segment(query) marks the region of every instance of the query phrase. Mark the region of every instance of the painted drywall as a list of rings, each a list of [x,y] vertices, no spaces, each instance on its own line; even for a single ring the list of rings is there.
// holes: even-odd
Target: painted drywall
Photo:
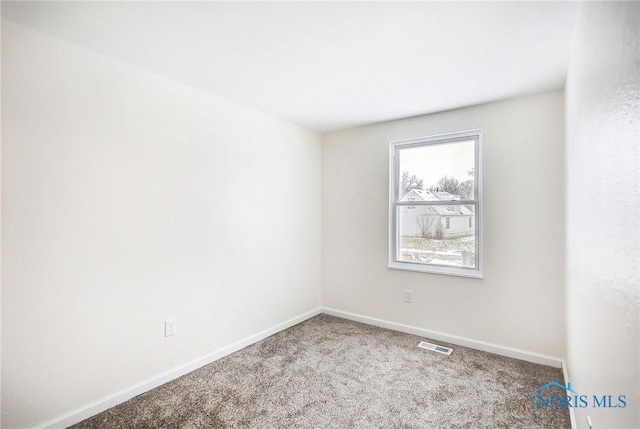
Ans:
[[[618,395],[626,395],[628,405],[623,409],[583,408],[575,410],[578,428],[587,427],[587,416],[591,416],[594,428],[640,428],[640,357],[639,353],[640,321],[638,316],[640,305],[640,109],[640,2],[616,3],[587,3],[583,5],[578,22],[566,86],[567,134],[567,345],[569,375],[574,389],[583,395],[614,395],[616,405]]]
[[[2,28],[2,185],[3,275],[2,306],[2,428],[27,428],[97,400],[320,306],[321,137],[310,131],[4,20]],[[163,338],[163,321],[177,319],[177,336]]]
[[[2,388],[2,316],[2,264],[2,259],[1,244],[0,246],[0,426],[1,428],[2,404],[1,406]],[[2,126],[2,103],[0,102],[0,243],[2,243],[2,200],[1,195],[2,191],[2,138],[1,134]],[[2,57],[1,53],[2,47],[0,41],[0,77],[2,74]],[[0,35],[2,31],[2,21],[0,18]],[[2,95],[2,86],[0,83],[0,101]],[[2,6],[0,5],[0,11]]]
[[[564,116],[563,92],[548,93],[436,114],[372,125],[324,135],[322,157],[323,231],[322,303],[325,307],[537,353],[560,357],[564,355],[565,333],[564,298]],[[389,141],[480,128],[483,132],[484,246],[484,280],[388,269],[388,185]],[[403,290],[413,290],[413,303],[403,302]]]

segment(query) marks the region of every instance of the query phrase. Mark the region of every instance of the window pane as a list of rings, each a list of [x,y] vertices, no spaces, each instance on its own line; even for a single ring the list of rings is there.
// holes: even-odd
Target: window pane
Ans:
[[[473,140],[442,144],[432,144],[406,148],[398,150],[399,162],[398,177],[399,194],[400,201],[411,200],[421,200],[425,201],[436,200],[474,200],[474,170],[475,162],[474,157],[475,149]]]
[[[421,205],[417,206],[397,206],[398,236],[398,243],[397,260],[401,262],[408,262],[429,265],[440,265],[470,268],[475,268],[475,205]]]

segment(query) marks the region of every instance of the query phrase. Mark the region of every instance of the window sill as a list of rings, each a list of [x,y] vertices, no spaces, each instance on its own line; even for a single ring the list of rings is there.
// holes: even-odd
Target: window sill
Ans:
[[[420,272],[427,273],[462,277],[480,279],[484,278],[483,274],[481,270],[452,267],[442,266],[438,266],[399,262],[390,262],[387,267],[391,269]]]

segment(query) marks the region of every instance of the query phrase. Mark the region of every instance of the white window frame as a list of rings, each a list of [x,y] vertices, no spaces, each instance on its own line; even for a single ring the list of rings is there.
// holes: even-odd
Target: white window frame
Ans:
[[[395,269],[476,278],[483,278],[482,223],[482,132],[478,129],[430,136],[390,142],[389,171],[389,261],[388,268]],[[475,205],[474,219],[475,223],[475,267],[461,267],[431,264],[426,264],[401,261],[397,260],[397,250],[399,246],[397,207],[402,206],[433,205],[452,205],[451,201],[433,202],[426,202],[414,201],[400,202],[399,187],[398,181],[400,177],[398,152],[405,148],[453,143],[474,140],[475,155],[474,200],[456,200],[455,205]]]

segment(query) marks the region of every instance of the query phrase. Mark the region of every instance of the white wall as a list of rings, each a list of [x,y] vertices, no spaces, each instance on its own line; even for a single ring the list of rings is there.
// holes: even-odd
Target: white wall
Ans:
[[[6,21],[2,25],[2,226],[3,290],[2,302],[3,356],[2,416],[5,429],[29,427],[89,403],[320,306],[320,137],[312,132]],[[163,320],[177,318],[177,336],[163,338]]]
[[[323,241],[322,294],[323,306],[367,316],[543,354],[564,357],[565,333],[564,297],[564,115],[563,92],[553,92],[436,114],[372,125],[323,135]],[[473,279],[388,269],[388,151],[389,141],[473,129],[483,128],[484,230],[484,280]],[[405,288],[413,291],[413,304],[402,302]]]
[[[628,405],[625,409],[578,409],[576,416],[579,429],[586,427],[586,417],[590,414],[595,428],[640,428],[639,324],[640,290],[640,175],[640,109],[638,105],[640,70],[640,2],[624,3],[588,3],[583,5],[578,22],[566,87],[567,129],[567,271],[568,366],[573,388],[581,394],[627,395]]]
[[[2,398],[2,320],[2,268],[2,258],[1,245],[0,248],[0,429],[2,425],[1,421],[2,411],[1,396]],[[2,197],[1,199],[2,189],[2,137],[0,136],[0,245],[2,242]],[[2,57],[1,53],[2,49],[2,44],[0,41],[0,77],[2,74]],[[2,129],[2,103],[0,102],[0,135]],[[0,18],[0,35],[2,31],[2,21]],[[0,83],[0,100],[2,96],[2,86]],[[0,11],[2,6],[0,3]]]

